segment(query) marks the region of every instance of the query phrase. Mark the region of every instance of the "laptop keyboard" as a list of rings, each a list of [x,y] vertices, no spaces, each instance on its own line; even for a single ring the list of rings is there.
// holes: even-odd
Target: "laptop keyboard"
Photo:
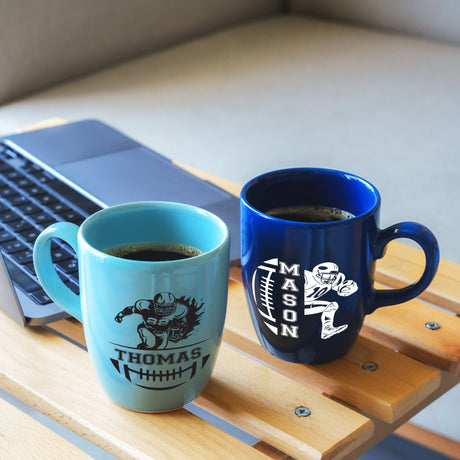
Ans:
[[[42,305],[52,302],[43,290],[36,276],[33,265],[33,245],[38,234],[51,223],[65,221],[80,225],[87,216],[102,208],[41,167],[0,142],[0,247],[9,273],[13,283],[36,303]],[[65,284],[74,292],[78,294],[78,269],[75,253],[71,247],[59,240],[54,240],[51,246],[52,258],[57,272]]]

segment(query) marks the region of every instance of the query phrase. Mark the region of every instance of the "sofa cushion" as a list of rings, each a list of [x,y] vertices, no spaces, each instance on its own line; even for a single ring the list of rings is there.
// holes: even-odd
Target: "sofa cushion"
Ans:
[[[290,8],[292,12],[312,14],[331,19],[347,21],[372,27],[427,37],[453,43],[460,44],[460,2],[455,0],[328,0],[290,0]]]
[[[138,56],[191,37],[205,34],[225,26],[280,12],[282,0],[212,0],[170,0],[166,1],[152,0],[79,0],[74,2],[57,0],[2,0],[0,12],[0,54],[2,61],[0,76],[0,103],[69,79],[74,78],[122,60]]]

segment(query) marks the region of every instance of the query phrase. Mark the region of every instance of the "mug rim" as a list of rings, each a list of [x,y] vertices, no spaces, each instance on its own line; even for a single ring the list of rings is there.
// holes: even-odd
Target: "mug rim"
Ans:
[[[161,201],[139,201],[135,202],[124,203],[104,208],[87,217],[84,222],[80,225],[78,232],[78,237],[79,243],[83,242],[88,249],[97,256],[106,260],[129,265],[136,264],[150,267],[163,265],[195,263],[204,258],[212,257],[216,253],[220,251],[229,241],[230,237],[228,228],[224,221],[218,216],[211,212],[197,206],[177,202]],[[90,243],[85,235],[87,227],[94,224],[94,220],[102,218],[104,215],[122,211],[125,209],[136,209],[146,208],[167,209],[165,208],[185,209],[191,212],[203,215],[212,220],[214,225],[220,229],[221,233],[219,243],[207,251],[203,251],[196,255],[182,259],[162,261],[146,261],[131,259],[127,259],[108,254]]]
[[[367,180],[355,174],[340,170],[328,168],[306,167],[294,167],[274,170],[263,173],[249,180],[243,187],[241,191],[240,198],[242,202],[247,207],[254,213],[261,217],[271,221],[280,222],[287,224],[293,224],[305,226],[332,226],[343,225],[349,223],[353,223],[366,218],[374,213],[379,209],[381,202],[381,197],[377,188]],[[373,205],[365,211],[345,220],[322,222],[301,222],[293,220],[284,219],[270,215],[259,209],[249,201],[247,195],[248,191],[258,183],[271,177],[281,176],[283,174],[292,174],[297,172],[310,173],[339,176],[343,178],[351,178],[358,181],[367,187],[372,193],[375,198]]]

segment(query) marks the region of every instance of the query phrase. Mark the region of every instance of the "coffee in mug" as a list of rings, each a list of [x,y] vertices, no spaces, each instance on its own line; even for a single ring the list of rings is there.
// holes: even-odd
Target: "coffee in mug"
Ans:
[[[292,206],[277,208],[266,211],[266,214],[275,217],[286,220],[290,220],[300,222],[309,222],[313,223],[320,222],[330,222],[344,220],[354,217],[351,213],[337,208],[326,206],[304,206]]]
[[[142,261],[168,261],[185,259],[199,255],[200,251],[196,248],[180,244],[174,244],[151,242],[153,243],[143,243],[119,245],[114,247],[105,249],[104,252],[110,255],[126,259]]]

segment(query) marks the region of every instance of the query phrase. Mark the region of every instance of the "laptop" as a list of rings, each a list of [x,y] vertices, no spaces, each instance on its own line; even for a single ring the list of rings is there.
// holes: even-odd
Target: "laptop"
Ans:
[[[51,223],[63,220],[79,224],[89,215],[104,207],[135,201],[173,201],[199,206],[221,217],[229,228],[231,239],[231,265],[239,265],[239,199],[209,182],[200,179],[175,165],[167,158],[98,120],[84,120],[40,130],[0,137],[0,308],[21,325],[39,326],[69,316],[48,297],[41,287],[35,275],[32,258],[32,249],[36,236]],[[77,261],[73,250],[63,242],[54,242],[52,249],[53,262],[60,277],[71,290],[79,293]]]

